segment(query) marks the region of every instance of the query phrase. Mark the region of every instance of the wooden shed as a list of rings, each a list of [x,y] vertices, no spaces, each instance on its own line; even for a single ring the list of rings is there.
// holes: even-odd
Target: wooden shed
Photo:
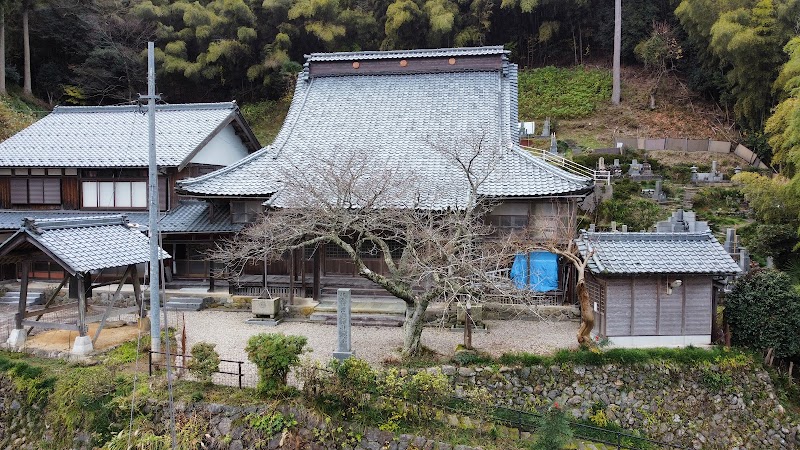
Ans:
[[[593,335],[610,340],[614,346],[637,347],[707,345],[711,343],[713,312],[716,306],[716,292],[721,281],[741,269],[710,232],[694,233],[625,233],[583,232],[578,241],[582,254],[589,258],[587,284],[594,306],[596,319]]]

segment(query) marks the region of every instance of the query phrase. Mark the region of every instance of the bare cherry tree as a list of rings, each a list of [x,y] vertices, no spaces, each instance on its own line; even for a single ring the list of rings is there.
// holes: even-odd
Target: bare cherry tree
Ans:
[[[426,312],[432,301],[454,301],[471,296],[477,300],[486,295],[514,295],[511,280],[499,280],[490,274],[509,265],[518,251],[517,241],[508,237],[498,238],[491,226],[485,224],[485,215],[493,206],[491,201],[481,196],[481,187],[491,177],[496,165],[509,150],[488,145],[484,137],[447,142],[429,142],[431,158],[437,159],[428,173],[408,170],[401,157],[396,161],[371,155],[369,150],[335,152],[334,156],[317,158],[313,163],[306,160],[275,160],[282,165],[282,188],[270,199],[265,216],[215,251],[214,258],[225,263],[230,273],[237,274],[249,261],[278,260],[290,250],[333,244],[346,253],[356,266],[359,275],[374,282],[406,304],[403,355],[412,355],[418,352]],[[385,274],[369,269],[364,259],[365,254],[380,254],[386,267]]]

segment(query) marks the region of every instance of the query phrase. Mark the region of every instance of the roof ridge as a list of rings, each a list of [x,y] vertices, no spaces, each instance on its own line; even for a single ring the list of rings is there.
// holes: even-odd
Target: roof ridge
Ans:
[[[658,232],[636,231],[625,232],[617,231],[593,231],[581,230],[582,238],[590,239],[592,237],[596,237],[605,240],[613,240],[620,241],[624,240],[631,241],[636,239],[653,241],[660,240],[682,240],[687,241],[716,240],[710,231],[680,232]]]
[[[68,113],[102,112],[133,111],[138,111],[141,107],[137,104],[130,104],[126,105],[109,105],[87,106],[65,106],[59,105],[55,107],[52,112],[61,114]],[[186,111],[208,109],[233,109],[238,108],[238,104],[235,100],[227,102],[186,103],[168,104],[160,104],[156,105],[156,110],[171,110]]]
[[[307,61],[321,61],[342,60],[358,58],[365,59],[385,59],[425,57],[465,56],[472,55],[507,54],[511,52],[505,49],[501,44],[494,46],[460,47],[453,47],[403,50],[375,51],[337,52],[317,52],[303,55]]]
[[[23,218],[22,227],[27,228],[33,231],[55,229],[80,228],[98,226],[127,225],[128,221],[127,216],[123,214],[100,216],[79,217],[51,218],[39,219],[27,217]]]

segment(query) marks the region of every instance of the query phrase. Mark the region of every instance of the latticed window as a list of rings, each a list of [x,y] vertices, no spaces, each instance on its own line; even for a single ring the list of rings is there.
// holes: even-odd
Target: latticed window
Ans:
[[[606,290],[604,285],[593,277],[589,276],[586,281],[586,286],[589,293],[590,298],[593,302],[597,304],[597,312],[605,315],[606,305]]]
[[[61,204],[61,182],[60,178],[12,178],[10,181],[10,195],[12,204]]]
[[[503,233],[523,229],[528,226],[529,218],[527,215],[489,215],[487,218],[487,222],[495,228],[498,232]]]

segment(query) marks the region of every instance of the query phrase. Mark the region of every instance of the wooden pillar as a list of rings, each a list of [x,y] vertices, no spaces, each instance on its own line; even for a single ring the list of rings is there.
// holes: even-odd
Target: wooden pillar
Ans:
[[[20,294],[18,308],[18,313],[16,317],[15,329],[23,329],[22,322],[26,312],[29,277],[30,261],[23,261],[21,264],[21,272],[22,270],[21,279]]]
[[[262,287],[262,291],[266,292],[268,288],[268,272],[269,274],[268,265],[268,261],[266,255],[263,260],[263,266]]]
[[[79,336],[85,336],[86,331],[85,327],[86,309],[87,306],[84,273],[76,274],[78,288],[79,316],[78,320]]]
[[[289,274],[289,304],[292,305],[294,304],[294,298],[295,276],[295,258],[296,254],[294,248],[290,251]]]
[[[137,265],[133,264],[131,270],[131,278],[134,292],[134,296],[137,307],[137,311],[141,317],[145,317],[144,316],[142,293],[139,277]]]
[[[313,258],[313,298],[316,302],[320,299],[321,289],[320,283],[321,273],[321,262],[323,247],[319,246],[315,250]]]
[[[719,334],[719,329],[718,318],[717,314],[718,304],[719,288],[712,283],[712,291],[711,314],[711,344],[714,344],[718,342]]]
[[[306,262],[305,251],[305,246],[301,250],[299,261],[300,259],[300,270],[301,290],[303,293],[304,298],[306,294],[306,275],[305,266]]]
[[[208,292],[214,292],[215,288],[214,267],[214,265],[212,261],[207,261],[208,265],[208,266],[209,287]]]

